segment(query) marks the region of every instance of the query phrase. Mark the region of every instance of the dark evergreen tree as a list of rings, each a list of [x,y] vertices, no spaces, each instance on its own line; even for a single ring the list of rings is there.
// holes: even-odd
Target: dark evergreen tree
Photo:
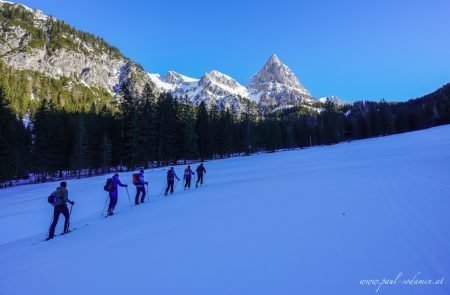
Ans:
[[[72,144],[71,139],[72,138],[68,125],[70,121],[66,112],[58,111],[52,101],[43,100],[39,108],[36,113],[33,123],[33,139],[34,137],[33,153],[34,165],[36,172],[41,173],[45,180],[47,174],[55,175],[58,173],[60,177],[63,170],[69,170],[70,166],[70,155]]]
[[[139,131],[138,120],[139,122],[137,106],[138,102],[132,95],[126,87],[123,87],[122,91],[123,93],[123,100],[120,106],[121,113],[122,143],[122,147],[121,166],[126,166],[128,170],[132,169],[140,164],[138,157]]]
[[[196,121],[196,131],[198,138],[197,142],[198,144],[198,149],[201,160],[204,160],[210,158],[212,154],[211,149],[211,139],[209,121],[209,115],[205,104],[202,100],[198,107]]]
[[[111,141],[105,133],[102,137],[101,150],[101,164],[102,172],[109,172],[110,168],[112,165],[112,145]]]
[[[158,146],[158,165],[161,165],[163,163],[168,163],[176,160],[176,112],[175,101],[171,95],[166,93],[164,93],[159,96],[157,104],[157,122],[158,136],[157,140]]]
[[[17,143],[16,138],[17,132],[18,122],[5,98],[4,93],[2,88],[0,88],[0,187],[2,187],[6,181],[13,179],[16,175],[17,170],[16,159],[16,154],[15,150],[17,147]]]
[[[80,178],[82,170],[88,167],[88,147],[87,132],[85,120],[85,116],[82,114],[77,114],[74,119],[75,124],[74,129],[75,127],[75,135],[70,162],[70,166],[71,170],[75,170]]]
[[[197,159],[198,155],[197,139],[197,135],[195,131],[196,123],[194,110],[191,106],[186,113],[186,121],[184,127],[184,145],[183,158],[184,160],[191,159]]]

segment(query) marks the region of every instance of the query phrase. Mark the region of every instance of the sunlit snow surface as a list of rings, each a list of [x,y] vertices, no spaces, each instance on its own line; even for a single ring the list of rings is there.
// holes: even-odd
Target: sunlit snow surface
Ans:
[[[121,189],[116,216],[106,219],[100,216],[106,197],[103,187],[106,176],[69,181],[70,196],[76,203],[73,210],[72,227],[88,226],[48,242],[38,242],[44,238],[51,219],[52,208],[47,202],[47,197],[57,183],[22,186],[0,190],[0,294],[265,294],[376,294],[377,286],[364,286],[359,283],[367,279],[394,279],[401,272],[405,280],[417,274],[422,279],[450,278],[450,125],[428,130],[331,146],[206,162],[206,186],[184,192],[179,184],[173,197],[157,198],[163,187],[166,169],[147,170],[145,174],[150,183],[150,203],[130,209],[125,189]],[[394,285],[380,287],[378,294],[450,294],[450,283],[446,280],[441,286]],[[121,181],[131,184],[131,173],[122,173]],[[62,217],[56,232],[62,231]],[[130,184],[130,193],[133,202],[134,190]],[[178,175],[182,175],[182,167],[176,167]]]

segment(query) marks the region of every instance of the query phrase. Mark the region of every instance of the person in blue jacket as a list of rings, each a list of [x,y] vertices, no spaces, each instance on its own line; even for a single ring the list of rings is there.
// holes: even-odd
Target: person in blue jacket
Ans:
[[[112,189],[109,193],[110,201],[108,209],[108,215],[112,215],[114,214],[113,212],[117,203],[118,197],[118,186],[123,187],[128,187],[128,185],[126,184],[122,184],[120,180],[119,181],[119,176],[116,172],[112,178],[113,180]]]

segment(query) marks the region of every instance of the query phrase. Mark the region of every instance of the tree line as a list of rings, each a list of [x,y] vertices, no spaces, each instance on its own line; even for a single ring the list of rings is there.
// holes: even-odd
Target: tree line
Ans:
[[[197,107],[182,99],[172,97],[168,92],[155,96],[150,85],[146,85],[140,97],[134,97],[123,88],[123,100],[114,107],[93,101],[90,108],[76,111],[59,103],[57,97],[40,99],[29,122],[25,122],[12,108],[5,89],[0,84],[0,182],[4,185],[13,180],[34,175],[38,181],[44,181],[49,177],[78,176],[105,173],[111,170],[132,169],[154,165],[158,166],[193,160],[202,160],[263,151],[269,152],[287,148],[301,148],[313,145],[326,145],[350,140],[394,134],[450,123],[450,84],[425,97],[400,103],[359,101],[349,105],[341,105],[329,100],[321,106],[320,111],[300,106],[264,114],[258,113],[256,104],[248,102],[244,113],[238,113],[201,103]]]

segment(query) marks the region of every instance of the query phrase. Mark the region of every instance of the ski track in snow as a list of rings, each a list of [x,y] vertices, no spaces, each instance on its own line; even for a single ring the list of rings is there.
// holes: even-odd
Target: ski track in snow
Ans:
[[[0,294],[67,294],[376,294],[377,286],[360,286],[359,281],[365,279],[394,279],[401,271],[407,279],[420,272],[419,279],[436,279],[450,276],[450,125],[415,132],[330,146],[206,162],[205,187],[195,188],[195,177],[190,190],[183,191],[183,185],[179,182],[174,195],[158,197],[165,184],[166,168],[148,169],[144,175],[149,182],[150,202],[131,208],[125,189],[120,189],[116,215],[105,219],[101,215],[107,196],[103,189],[107,176],[68,181],[69,197],[75,201],[71,223],[78,230],[43,243],[54,210],[47,202],[47,196],[56,188],[57,182],[0,189]],[[443,286],[382,286],[377,294],[450,294],[450,288],[445,280]],[[134,191],[130,173],[120,173],[123,184],[128,182],[131,201],[134,205]],[[61,233],[64,219],[61,215],[56,233]],[[182,176],[183,166],[176,166],[177,175]]]

